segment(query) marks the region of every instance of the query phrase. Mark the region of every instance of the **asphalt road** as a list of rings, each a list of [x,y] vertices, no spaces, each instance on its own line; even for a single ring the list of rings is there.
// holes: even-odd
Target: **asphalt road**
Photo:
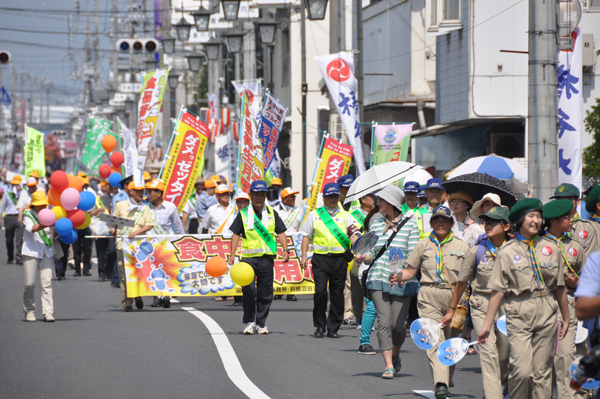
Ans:
[[[360,332],[352,326],[342,326],[339,339],[312,337],[312,296],[299,296],[298,302],[274,301],[268,320],[269,335],[243,336],[242,308],[231,306],[232,301],[216,302],[211,298],[180,297],[170,309],[150,308],[151,298],[145,298],[144,310],[124,314],[120,304],[120,292],[108,282],[97,282],[97,269],[92,269],[93,277],[70,277],[73,273],[68,271],[66,280],[53,283],[56,323],[44,323],[41,310],[39,281],[35,291],[37,303],[37,323],[25,323],[22,307],[23,269],[18,264],[7,265],[3,231],[0,240],[0,398],[169,398],[186,397],[211,398],[243,398],[247,397],[229,378],[214,341],[204,323],[184,308],[194,308],[213,318],[222,329],[249,380],[270,398],[374,398],[378,397],[419,398],[413,390],[433,390],[433,384],[425,353],[416,347],[409,336],[401,352],[403,367],[399,376],[390,381],[379,378],[385,367],[381,355],[367,356],[357,354]],[[452,397],[469,398],[483,398],[478,355],[465,357],[456,367]],[[372,344],[377,349],[376,333],[372,333]],[[225,356],[228,364],[236,359],[230,354]],[[241,373],[232,371],[233,379]]]

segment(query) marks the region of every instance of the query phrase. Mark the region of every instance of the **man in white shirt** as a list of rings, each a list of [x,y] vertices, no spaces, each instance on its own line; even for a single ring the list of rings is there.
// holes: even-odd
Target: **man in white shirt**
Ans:
[[[283,221],[286,227],[286,233],[294,232],[298,232],[302,219],[302,210],[295,205],[296,196],[300,191],[293,191],[291,187],[286,187],[281,192],[281,201],[274,208],[275,210]]]
[[[19,236],[22,242],[22,224],[18,222],[19,216],[19,212],[17,207],[19,190],[20,190],[21,176],[15,175],[10,183],[10,188],[7,188],[0,204],[0,215],[5,214],[4,222],[5,230],[5,236],[8,260],[7,263],[11,265],[16,258],[18,264],[23,264],[23,258],[19,250],[17,245],[17,253],[15,257],[14,245],[15,237],[16,235],[17,244],[19,243]],[[1,228],[2,223],[0,223]]]
[[[199,195],[203,192],[204,188],[204,179],[200,177],[196,182],[195,187],[195,191],[189,198],[182,212],[182,223],[184,226],[189,218],[188,234],[197,234],[199,225],[198,215],[196,209],[197,202]]]
[[[226,184],[222,184],[217,187],[216,192],[216,196],[218,203],[209,207],[200,225],[201,232],[204,234],[222,234],[225,230],[226,222],[229,216],[233,215],[234,207],[230,200],[230,191]]]

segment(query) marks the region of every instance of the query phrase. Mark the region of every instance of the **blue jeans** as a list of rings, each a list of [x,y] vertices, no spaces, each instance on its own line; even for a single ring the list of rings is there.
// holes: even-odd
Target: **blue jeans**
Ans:
[[[361,324],[361,332],[360,345],[370,344],[370,338],[373,326],[375,322],[377,314],[373,301],[365,297],[366,304],[366,308],[363,314]]]
[[[118,284],[119,284],[118,264],[118,262],[119,261],[115,260],[113,268],[113,274],[112,278],[111,283]]]

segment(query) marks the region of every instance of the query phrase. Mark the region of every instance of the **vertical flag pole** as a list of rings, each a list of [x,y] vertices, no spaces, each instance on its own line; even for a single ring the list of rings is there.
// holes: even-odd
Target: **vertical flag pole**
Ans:
[[[371,138],[370,157],[370,169],[373,165],[373,156],[374,152],[373,148],[374,136],[374,130],[377,125],[377,123],[373,121],[371,123],[372,130],[371,133]]]

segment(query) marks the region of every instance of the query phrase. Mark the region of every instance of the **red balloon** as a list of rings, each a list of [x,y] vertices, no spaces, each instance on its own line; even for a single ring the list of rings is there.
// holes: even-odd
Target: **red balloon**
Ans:
[[[83,224],[86,220],[86,214],[84,211],[77,209],[73,209],[75,210],[68,211],[67,214],[67,218],[72,222],[74,227],[77,227]]]
[[[53,172],[50,178],[50,182],[52,186],[52,187],[56,192],[60,193],[64,190],[69,187],[69,183],[68,176],[65,172],[61,170],[56,170],[58,171]]]
[[[120,167],[124,161],[124,157],[122,153],[120,152],[113,152],[110,157],[110,160],[114,167]]]
[[[55,206],[61,206],[60,193],[54,188],[56,187],[52,187],[48,192],[48,199],[49,203]]]
[[[216,256],[211,258],[206,262],[205,267],[206,273],[213,277],[220,277],[226,273],[227,269],[227,262],[222,257]]]
[[[106,179],[110,176],[111,172],[111,167],[107,164],[102,164],[99,169],[99,175],[105,179]]]
[[[83,189],[82,184],[83,184],[80,178],[76,176],[68,175],[68,187],[74,188],[80,192],[82,192]]]

